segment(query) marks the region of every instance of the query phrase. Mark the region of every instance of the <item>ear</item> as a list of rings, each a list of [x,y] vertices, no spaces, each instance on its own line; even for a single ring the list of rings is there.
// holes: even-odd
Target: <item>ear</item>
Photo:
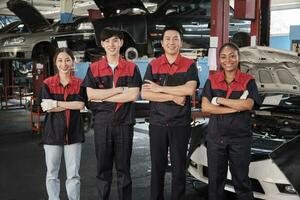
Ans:
[[[120,46],[122,47],[124,43],[124,40],[122,38],[120,41]]]
[[[101,41],[101,45],[104,49],[104,43],[105,42]]]

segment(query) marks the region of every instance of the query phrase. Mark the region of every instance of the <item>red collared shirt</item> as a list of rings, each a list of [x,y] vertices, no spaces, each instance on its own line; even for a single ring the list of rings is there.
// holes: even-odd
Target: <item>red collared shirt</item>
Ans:
[[[45,118],[44,132],[42,140],[45,144],[54,145],[71,144],[85,141],[84,140],[83,123],[80,113],[80,110],[72,110],[66,109],[65,111],[57,112],[47,112]],[[85,94],[84,89],[80,87],[82,80],[71,75],[68,85],[64,86],[60,83],[59,75],[58,74],[44,80],[41,90],[41,99],[51,99],[61,101],[85,101]]]
[[[210,76],[206,82],[202,92],[202,96],[205,97],[210,101],[211,101],[213,97],[220,97],[232,99],[239,99],[245,90],[248,90],[249,93],[248,98],[252,98],[257,106],[260,104],[260,100],[255,80],[252,75],[243,73],[239,70],[237,70],[235,78],[230,85],[225,81],[225,75],[223,71],[218,72]],[[226,140],[233,142],[237,141],[238,142],[246,138],[251,137],[251,132],[250,111],[244,111],[236,113],[228,114],[212,114],[209,121],[207,139],[212,140],[216,142]]]
[[[199,82],[198,71],[196,65],[194,61],[178,54],[178,55],[174,63],[170,64],[169,63],[165,55],[163,55],[154,60],[151,61],[148,66],[145,75],[144,80],[150,80],[160,85],[165,85],[166,79],[169,75],[175,75],[182,80],[183,84],[189,81],[197,81],[197,87],[199,86]],[[151,102],[150,120],[150,124],[162,126],[181,126],[189,124],[191,121],[191,113],[190,98],[188,95],[186,98],[186,102],[184,106],[180,106],[172,102]]]
[[[121,58],[120,57],[118,65],[114,68],[114,73],[109,65],[108,65],[106,57],[98,61],[91,64],[88,70],[84,80],[82,84],[83,87],[89,87],[95,89],[109,89],[114,87],[141,87],[142,82],[140,73],[137,66],[133,63]],[[102,101],[104,102],[90,102],[89,105],[95,117],[95,123],[115,125],[127,125],[135,123],[135,118],[134,111],[133,102],[122,103],[118,103],[110,102]]]

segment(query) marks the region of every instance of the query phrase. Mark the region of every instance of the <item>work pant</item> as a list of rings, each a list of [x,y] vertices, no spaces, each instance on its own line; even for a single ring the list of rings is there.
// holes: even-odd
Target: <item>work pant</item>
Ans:
[[[47,167],[46,183],[46,187],[49,199],[50,200],[59,200],[60,188],[60,181],[58,177],[61,161],[62,154],[64,151],[64,155],[66,168],[67,179],[65,184],[68,197],[69,200],[80,200],[80,179],[79,172],[81,156],[82,144],[80,143],[74,143],[76,144],[64,145],[44,145],[46,165]]]
[[[231,144],[217,143],[208,140],[207,145],[208,171],[209,183],[209,200],[221,200],[225,199],[225,194],[224,189],[227,176],[228,163],[229,161],[229,167],[232,177],[232,181],[236,194],[237,200],[253,200],[253,194],[250,180],[248,176],[250,160],[251,143]]]
[[[117,173],[117,180],[118,194],[119,200],[132,200],[132,183],[130,171],[130,162],[132,150],[133,130],[133,125],[119,126],[108,126],[100,124],[94,124],[94,135],[95,147],[97,162],[97,172],[96,181],[99,197],[100,200],[107,200],[109,199],[112,177],[113,161],[115,165]]]
[[[185,199],[186,170],[187,151],[187,147],[190,136],[191,129],[189,125],[185,126],[173,127],[165,127],[153,125],[150,124],[149,128],[150,140],[151,166],[151,200],[164,200],[164,181],[166,168],[168,160],[167,156],[168,152],[168,147],[170,147],[171,171],[172,175],[171,198],[173,200],[181,200]]]

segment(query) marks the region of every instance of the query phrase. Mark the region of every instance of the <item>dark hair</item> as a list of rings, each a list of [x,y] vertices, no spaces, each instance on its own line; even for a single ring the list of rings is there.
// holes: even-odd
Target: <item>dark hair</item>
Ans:
[[[73,52],[68,48],[64,47],[56,49],[56,51],[54,55],[53,60],[54,65],[55,65],[57,57],[59,53],[63,52],[69,55],[74,62],[75,58]]]
[[[124,35],[123,32],[116,28],[111,27],[107,27],[103,29],[100,34],[100,40],[103,41],[111,37],[115,36],[122,40],[124,39]]]
[[[238,55],[240,55],[239,48],[235,43],[227,42],[229,43],[224,43],[221,47],[219,51],[219,57],[220,55],[222,50],[227,47],[231,48],[237,51]]]
[[[162,37],[162,41],[163,40],[165,33],[165,32],[170,30],[177,31],[179,33],[181,41],[182,39],[183,41],[183,33],[181,29],[179,27],[175,26],[166,26],[163,31]]]

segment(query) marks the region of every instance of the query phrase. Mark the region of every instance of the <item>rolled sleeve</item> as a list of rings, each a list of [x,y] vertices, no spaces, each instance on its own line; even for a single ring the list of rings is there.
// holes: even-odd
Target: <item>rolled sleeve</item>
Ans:
[[[205,84],[201,94],[203,96],[201,97],[205,97],[210,101],[211,101],[213,97],[211,86],[211,83],[209,79],[205,82]]]
[[[197,83],[197,87],[196,87],[197,89],[200,85],[200,83],[198,75],[198,70],[195,63],[193,63],[189,68],[187,72],[187,81],[196,81]]]
[[[87,87],[93,88],[95,89],[97,88],[97,84],[95,79],[91,71],[90,66],[87,71],[86,75],[82,83],[81,82],[81,86],[86,88]]]
[[[128,85],[128,87],[138,87],[140,88],[142,84],[142,81],[140,72],[137,66],[135,66],[135,68],[133,76],[131,80]]]
[[[261,104],[261,99],[259,95],[258,88],[257,90],[257,86],[254,79],[252,79],[248,82],[247,87],[247,89],[249,93],[248,98],[250,98],[254,100],[254,108],[258,108]]]

